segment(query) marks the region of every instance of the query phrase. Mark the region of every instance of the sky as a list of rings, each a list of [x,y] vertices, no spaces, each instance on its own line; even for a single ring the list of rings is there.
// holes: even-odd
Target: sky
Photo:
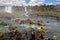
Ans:
[[[29,6],[42,5],[44,4],[49,5],[55,5],[60,4],[60,0],[0,0],[0,6],[14,6],[12,5],[17,6],[28,6],[29,4]]]

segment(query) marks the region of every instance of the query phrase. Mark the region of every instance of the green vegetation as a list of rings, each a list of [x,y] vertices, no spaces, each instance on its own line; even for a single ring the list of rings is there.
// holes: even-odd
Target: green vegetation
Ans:
[[[54,5],[44,5],[46,4],[39,6],[33,6],[32,8],[32,12],[39,15],[40,13],[40,15],[51,16],[56,17],[58,22],[60,22],[60,11],[58,11],[56,10]]]
[[[20,24],[22,24],[26,23],[26,20],[21,20]]]
[[[34,24],[34,20],[32,19],[27,19],[26,22],[30,24]]]
[[[15,33],[19,33],[21,31],[17,29],[16,28]]]
[[[41,26],[43,25],[43,21],[42,20],[38,20],[37,24]]]
[[[12,30],[16,30],[17,26],[16,28],[16,25],[12,24],[10,26],[9,24],[9,29]]]
[[[8,15],[4,18],[11,19],[11,16],[8,16]]]
[[[5,26],[7,25],[7,23],[3,21],[0,23],[0,25]]]
[[[25,23],[34,24],[35,23],[33,19],[25,19],[27,20],[23,20],[19,23]]]
[[[33,6],[32,8],[38,11],[49,11],[54,10],[54,5],[44,5],[46,4],[39,6]]]
[[[35,21],[34,20],[29,18],[30,19],[23,20],[19,23],[23,23],[22,24],[24,23],[33,24],[35,24]],[[40,25],[41,26],[42,26],[44,22],[42,20],[38,20],[36,24]]]
[[[4,36],[3,35],[3,32],[0,32],[0,37]]]
[[[38,14],[48,15],[60,17],[60,12],[56,11],[56,9],[54,7],[56,6],[52,5],[44,5],[46,4],[39,6],[33,6],[32,8],[32,12]]]
[[[18,6],[12,6],[15,7],[16,10],[21,11],[22,9],[22,7]]]

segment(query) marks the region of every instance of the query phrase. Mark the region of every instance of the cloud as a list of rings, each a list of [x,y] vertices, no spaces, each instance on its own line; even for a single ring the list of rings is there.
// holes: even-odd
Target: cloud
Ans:
[[[60,4],[60,2],[56,3],[59,4]]]
[[[47,5],[53,5],[52,1],[51,3],[44,3]]]
[[[44,3],[44,0],[29,0],[31,1],[27,4],[31,6],[42,4]]]
[[[30,0],[28,4],[26,1],[27,0],[0,0],[0,6],[5,6],[3,5],[8,6],[14,6],[12,5],[17,6],[23,6],[21,5],[25,6],[29,5],[32,6],[37,5],[44,4],[45,0]],[[58,2],[56,3],[59,4],[60,4],[60,0],[53,0]],[[54,3],[45,3],[51,5]]]
[[[55,0],[59,2],[60,0]]]
[[[60,0],[56,0],[57,4],[60,4]]]
[[[26,5],[26,4],[25,0],[0,0],[0,6],[5,6],[3,5],[10,6],[14,6],[12,5],[16,6],[19,6]]]
[[[0,0],[0,6],[5,6],[3,5],[8,6],[14,6],[12,5],[17,6],[23,6],[21,5],[26,6],[28,5],[33,6],[43,4],[44,4],[45,0],[30,0],[28,4],[26,1],[27,0]],[[53,3],[46,3],[50,5]],[[55,0],[58,1],[60,1],[60,0]],[[57,2],[59,3],[60,3],[60,2]]]

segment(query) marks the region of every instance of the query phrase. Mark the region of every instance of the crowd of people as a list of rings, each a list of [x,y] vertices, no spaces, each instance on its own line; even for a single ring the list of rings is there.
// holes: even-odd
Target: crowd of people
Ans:
[[[33,29],[29,32],[25,32],[23,35],[20,31],[19,33],[17,29],[14,33],[13,34],[13,31],[10,37],[10,40],[14,40],[14,36],[16,40],[44,40],[44,36],[45,32],[43,28],[41,26],[41,30],[38,30],[38,31],[32,28]]]
[[[59,39],[55,36],[52,38],[46,38],[44,37],[45,33],[46,33],[44,28],[42,26],[40,30],[36,30],[32,28],[33,29],[29,32],[24,32],[26,33],[19,32],[19,30],[17,30],[14,32],[10,32],[10,36],[9,40],[57,40]],[[5,38],[4,40],[6,40]]]

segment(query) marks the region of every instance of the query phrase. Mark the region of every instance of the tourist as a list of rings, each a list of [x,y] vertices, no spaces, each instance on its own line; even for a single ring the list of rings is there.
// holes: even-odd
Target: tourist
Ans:
[[[25,33],[24,35],[23,33],[22,38],[21,40],[25,40]]]
[[[16,37],[16,40],[19,40],[18,34]]]
[[[29,40],[35,40],[35,32],[33,30],[31,34],[31,39]]]
[[[52,40],[58,40],[58,37],[57,36],[53,36]]]
[[[11,37],[10,35],[10,40],[14,40],[12,35]]]
[[[25,37],[26,35],[26,40],[28,40],[28,35],[26,31]]]
[[[41,40],[45,39],[44,38],[43,35],[44,37],[45,31],[44,27],[41,27],[38,31],[40,32],[40,36]]]
[[[37,35],[37,40],[41,40],[41,33],[38,31],[36,35]]]
[[[18,36],[15,36],[19,39],[17,40],[22,40],[22,33],[20,32],[16,34]]]
[[[40,38],[43,40],[44,38],[42,34],[41,34]]]

